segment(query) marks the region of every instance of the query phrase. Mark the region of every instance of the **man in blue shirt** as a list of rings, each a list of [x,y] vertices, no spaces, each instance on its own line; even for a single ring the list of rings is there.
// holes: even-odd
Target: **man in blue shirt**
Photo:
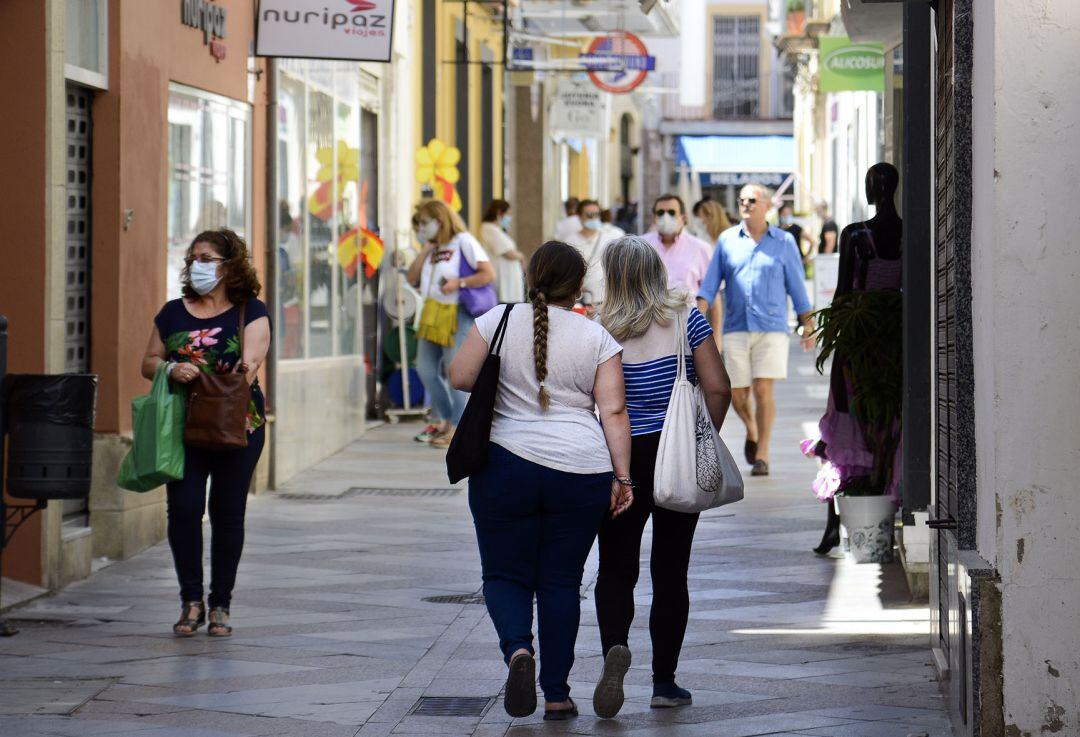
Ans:
[[[789,295],[804,329],[803,345],[805,350],[813,345],[810,330],[811,305],[806,293],[803,269],[793,237],[782,229],[770,226],[766,219],[771,203],[771,193],[762,184],[748,184],[740,191],[739,206],[742,222],[722,233],[697,298],[699,309],[706,315],[723,282],[725,286],[723,334],[722,344],[726,367],[731,380],[733,406],[748,430],[744,450],[747,462],[753,465],[752,476],[765,476],[769,474],[768,457],[772,426],[775,416],[774,381],[786,379],[789,349],[788,324],[788,299]],[[751,388],[755,407],[751,406]]]

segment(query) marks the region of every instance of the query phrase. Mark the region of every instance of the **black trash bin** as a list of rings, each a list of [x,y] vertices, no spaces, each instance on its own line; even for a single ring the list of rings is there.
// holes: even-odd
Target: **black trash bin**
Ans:
[[[96,398],[97,376],[92,374],[41,375],[14,374],[4,378],[2,399],[5,403],[4,415],[9,435],[7,489],[11,497],[39,500],[85,498],[89,494]]]

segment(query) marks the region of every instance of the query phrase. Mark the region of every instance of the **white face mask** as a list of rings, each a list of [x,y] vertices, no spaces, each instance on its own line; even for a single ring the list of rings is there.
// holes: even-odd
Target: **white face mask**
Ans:
[[[189,270],[189,275],[192,288],[200,295],[204,295],[208,294],[214,290],[221,280],[217,275],[217,262],[212,262],[206,263],[199,261],[195,261],[191,263]]]
[[[662,235],[668,236],[677,234],[682,226],[676,217],[666,213],[657,219],[656,223],[658,232]]]
[[[428,220],[430,221],[421,222],[417,232],[420,239],[424,242],[428,242],[434,240],[438,234],[440,229],[440,223],[435,220]]]
[[[594,218],[596,219],[583,220],[583,228],[594,231],[599,231],[602,227],[602,221],[598,218]]]

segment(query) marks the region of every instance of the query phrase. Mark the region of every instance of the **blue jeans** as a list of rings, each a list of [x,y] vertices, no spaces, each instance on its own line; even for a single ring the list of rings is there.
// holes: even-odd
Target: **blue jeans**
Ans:
[[[450,386],[448,375],[449,365],[474,324],[474,319],[459,305],[454,345],[442,346],[423,339],[418,340],[417,353],[417,370],[430,399],[433,420],[448,421],[455,427],[461,419],[469,394],[454,389]]]
[[[579,592],[585,563],[610,502],[611,474],[571,474],[532,463],[492,443],[486,468],[469,479],[469,499],[479,546],[487,608],[499,637],[504,660],[523,647],[533,654],[532,614],[534,593],[537,604],[539,644],[542,658],[539,681],[547,702],[564,702],[569,696],[568,676],[572,666],[580,616]]]

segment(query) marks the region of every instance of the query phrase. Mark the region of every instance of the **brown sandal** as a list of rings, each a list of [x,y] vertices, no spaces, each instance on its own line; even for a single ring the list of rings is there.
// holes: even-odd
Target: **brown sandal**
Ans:
[[[214,637],[229,637],[232,633],[232,627],[228,624],[229,618],[229,610],[224,607],[212,607],[209,613],[209,623],[207,631],[208,635]]]
[[[180,620],[174,624],[173,629],[174,635],[181,637],[189,637],[194,635],[197,631],[206,621],[206,609],[205,604],[201,601],[183,602]],[[196,609],[198,612],[198,616],[193,616]]]

